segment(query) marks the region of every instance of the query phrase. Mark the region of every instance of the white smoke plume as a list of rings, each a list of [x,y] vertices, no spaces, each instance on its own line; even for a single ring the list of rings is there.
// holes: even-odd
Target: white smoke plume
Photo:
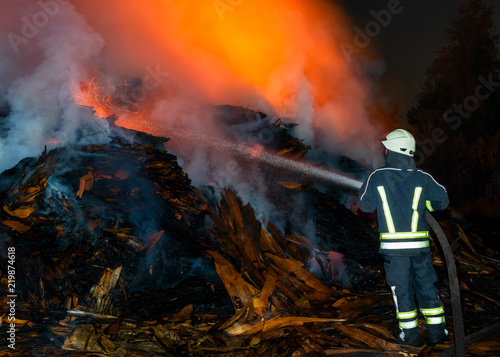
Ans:
[[[104,39],[89,27],[84,17],[69,2],[52,0],[38,1],[2,1],[2,14],[0,44],[3,53],[0,59],[0,90],[1,104],[10,107],[7,118],[1,118],[3,131],[0,137],[0,172],[13,166],[22,158],[39,155],[46,146],[62,145],[76,142],[88,134],[83,131],[86,115],[74,105],[72,94],[79,81],[84,79],[88,66],[94,66],[104,45]],[[106,136],[102,133],[91,140],[101,140]]]
[[[0,118],[0,171],[10,168],[24,157],[39,155],[45,146],[64,145],[68,143],[107,141],[106,132],[88,137],[89,118],[74,105],[74,90],[90,71],[102,72],[101,83],[107,84],[107,93],[120,99],[130,111],[119,111],[119,124],[167,136],[165,130],[147,130],[141,122],[145,117],[160,127],[178,127],[208,136],[224,138],[227,128],[207,104],[231,104],[289,117],[298,124],[296,135],[315,147],[372,163],[379,154],[371,150],[372,140],[380,136],[380,128],[370,120],[366,108],[373,102],[360,68],[343,57],[338,45],[342,41],[350,41],[349,21],[339,8],[324,0],[234,1],[221,7],[221,1],[181,2],[171,0],[144,2],[128,0],[89,1],[39,0],[1,1],[3,5],[0,20],[0,47],[0,104],[10,108],[6,118]],[[245,196],[252,197],[252,189],[237,181],[251,177],[246,172],[235,174],[226,166],[231,156],[212,156],[191,143],[183,160],[186,169],[197,185],[213,181],[245,187]],[[265,192],[263,181],[255,177],[250,180],[254,190]],[[106,125],[93,118],[95,125]]]

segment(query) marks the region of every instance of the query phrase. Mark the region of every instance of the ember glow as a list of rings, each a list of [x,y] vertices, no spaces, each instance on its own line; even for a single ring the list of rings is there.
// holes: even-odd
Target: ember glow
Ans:
[[[75,103],[82,106],[86,106],[91,107],[95,111],[95,115],[100,117],[105,118],[113,114],[110,108],[109,98],[104,97],[103,88],[99,86],[95,77],[93,77],[86,80],[85,82],[81,81],[76,85],[74,84],[73,92],[73,96]]]
[[[52,138],[47,140],[47,144],[52,145],[58,145],[60,143],[58,139]]]
[[[260,156],[263,150],[263,149],[262,145],[256,144],[254,144],[251,151],[251,154],[250,154],[252,158],[255,158]]]

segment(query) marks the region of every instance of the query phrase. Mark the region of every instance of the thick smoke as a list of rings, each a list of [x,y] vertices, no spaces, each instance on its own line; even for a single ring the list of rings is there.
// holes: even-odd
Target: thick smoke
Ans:
[[[373,163],[379,153],[372,151],[372,139],[381,137],[381,129],[370,121],[366,109],[373,104],[363,67],[356,61],[346,57],[339,44],[352,42],[351,24],[341,10],[330,1],[320,0],[281,0],[270,2],[263,0],[243,1],[175,1],[171,0],[144,2],[116,0],[97,2],[78,0],[74,2],[80,11],[86,15],[91,25],[106,39],[105,58],[111,75],[134,75],[142,79],[154,68],[157,73],[157,86],[148,78],[154,90],[140,91],[140,104],[153,114],[150,119],[170,125],[174,122],[190,130],[217,130],[208,116],[206,107],[200,114],[198,103],[237,105],[287,118],[299,124],[295,134],[314,147]],[[131,119],[122,123],[132,126]]]
[[[118,124],[159,135],[170,136],[169,130],[181,128],[188,132],[226,140],[229,124],[220,118],[220,112],[211,105],[230,104],[264,112],[299,124],[294,134],[315,148],[371,163],[377,159],[378,152],[371,149],[373,138],[380,137],[380,131],[369,119],[367,109],[372,103],[368,84],[364,78],[361,66],[345,57],[339,43],[352,41],[349,21],[338,7],[324,0],[182,1],[167,0],[142,2],[131,0],[86,1],[40,0],[2,1],[0,73],[0,107],[6,107],[7,117],[0,117],[0,171],[11,167],[24,157],[38,155],[47,146],[106,141],[105,122],[92,118],[75,105],[75,94],[82,90],[80,84],[99,72],[97,83],[112,102],[112,109],[120,118]],[[179,140],[178,152],[183,167],[197,185],[210,183],[235,187],[246,202],[252,202],[265,211],[271,210],[265,200],[266,184],[256,168],[249,172],[242,169],[232,159],[230,152],[211,152],[205,147]]]
[[[160,1],[114,0],[99,1],[79,0],[2,0],[0,18],[0,172],[10,168],[26,157],[40,155],[44,149],[71,144],[104,143],[109,141],[106,121],[97,118],[77,105],[77,97],[94,85],[109,107],[103,113],[113,112],[119,116],[118,125],[172,138],[167,147],[179,156],[179,161],[196,186],[211,185],[215,196],[225,187],[233,188],[245,203],[251,203],[260,221],[276,218],[276,207],[268,199],[269,185],[257,164],[243,166],[235,155],[247,152],[227,145],[228,140],[240,137],[245,145],[261,150],[258,136],[251,138],[229,121],[215,105],[232,105],[263,112],[287,122],[297,123],[294,134],[319,152],[334,153],[373,164],[379,159],[378,150],[372,150],[373,141],[379,138],[382,130],[369,119],[368,110],[373,104],[370,92],[371,86],[363,74],[363,65],[344,56],[339,44],[352,41],[351,25],[343,12],[329,0],[201,0],[197,1],[165,0]],[[315,222],[311,219],[304,229],[312,240],[315,236]],[[202,140],[188,140],[189,135],[198,135]],[[94,107],[100,103],[82,101]],[[210,145],[201,145],[204,140],[212,141]]]
[[[86,125],[85,121],[88,116],[74,105],[72,94],[76,84],[86,76],[86,69],[90,66],[94,66],[104,45],[104,39],[91,29],[84,18],[71,4],[62,1],[49,0],[45,1],[2,1],[2,14],[0,44],[3,53],[0,59],[0,71],[1,85],[0,90],[1,104],[8,116],[0,119],[2,130],[0,137],[0,171],[10,168],[24,157],[39,155],[45,147],[61,144],[75,143],[84,140],[99,141],[104,140],[105,136],[102,130],[93,130]],[[96,120],[93,125],[106,125]]]

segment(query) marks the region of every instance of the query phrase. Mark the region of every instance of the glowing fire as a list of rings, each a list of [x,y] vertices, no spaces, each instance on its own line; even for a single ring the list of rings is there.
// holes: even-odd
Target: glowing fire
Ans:
[[[102,87],[98,85],[95,77],[91,77],[84,82],[80,81],[77,86],[74,83],[73,94],[73,98],[75,103],[79,105],[85,106],[92,107],[96,115],[105,118],[113,114],[113,113],[109,108],[109,97],[104,96]]]
[[[46,143],[47,144],[52,145],[56,145],[60,143],[61,142],[57,139],[55,138],[51,138],[47,140]]]
[[[252,147],[251,153],[250,154],[252,158],[256,158],[260,156],[263,150],[263,146],[258,144],[254,144]]]
[[[111,0],[104,2],[93,2],[74,0],[74,5],[86,16],[88,21],[106,40],[106,52],[121,73],[141,77],[150,76],[145,83],[150,90],[140,105],[147,110],[153,110],[152,92],[159,97],[169,98],[184,93],[201,102],[238,105],[264,110],[272,108],[280,113],[302,120],[301,126],[336,132],[341,140],[349,141],[349,135],[359,137],[361,131],[366,130],[366,106],[370,101],[368,87],[361,81],[356,69],[342,51],[341,43],[352,44],[352,32],[348,21],[342,11],[331,2],[324,0],[278,0],[270,2],[265,0],[197,1],[129,1],[125,7],[122,0]],[[172,74],[168,79],[149,73],[155,68]]]

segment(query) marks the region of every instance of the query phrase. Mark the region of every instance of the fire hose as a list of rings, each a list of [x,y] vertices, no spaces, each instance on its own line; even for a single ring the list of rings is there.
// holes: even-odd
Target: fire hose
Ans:
[[[466,357],[466,343],[471,343],[490,334],[500,330],[500,322],[465,338],[458,277],[453,253],[445,234],[438,223],[430,213],[426,212],[426,218],[429,225],[435,233],[443,252],[448,273],[454,334],[454,344],[441,352],[440,357],[448,357],[454,354],[458,357]],[[317,168],[317,172],[313,173],[319,178],[326,178],[335,184],[358,191],[361,187],[362,183],[356,179],[347,177],[345,175],[325,170],[321,170]]]
[[[464,328],[458,278],[455,262],[452,250],[447,239],[445,234],[440,226],[433,216],[427,211],[426,218],[429,225],[432,229],[437,237],[443,252],[448,273],[451,302],[452,317],[454,332],[454,344],[441,352],[439,357],[449,357],[454,354],[458,357],[466,357],[466,344],[471,343],[500,330],[500,322],[494,325],[473,334],[465,338]]]
[[[252,149],[244,145],[240,145],[222,140],[218,140],[200,135],[195,135],[188,133],[182,133],[182,139],[196,139],[197,144],[213,147],[215,142],[218,144],[215,147],[219,150],[228,150],[244,157],[251,157],[267,164],[280,168],[287,168],[313,176],[319,180],[322,180],[357,191],[361,188],[362,182],[354,178],[348,177],[344,174],[309,165],[275,155],[268,154],[263,152],[256,156],[252,154]],[[437,236],[444,255],[447,268],[450,287],[451,304],[455,343],[441,353],[439,357],[445,357],[450,356],[455,352],[457,357],[466,357],[466,342],[477,340],[500,329],[500,324],[494,325],[477,333],[465,338],[459,287],[458,279],[454,257],[450,246],[445,234],[437,222],[428,211],[426,217],[429,225]],[[176,131],[169,131],[169,133],[176,133]]]
[[[427,211],[426,220],[436,235],[442,248],[447,268],[448,274],[450,292],[451,302],[452,316],[454,331],[455,343],[453,348],[451,347],[441,353],[440,356],[445,356],[445,352],[449,350],[450,354],[448,356],[452,354],[454,349],[457,357],[465,357],[466,353],[464,329],[460,296],[458,278],[453,253],[445,234],[438,223],[431,214]]]
[[[500,322],[475,333],[465,338],[463,319],[458,278],[454,256],[445,234],[438,223],[428,211],[425,218],[437,237],[443,252],[448,273],[454,334],[454,344],[441,352],[440,357],[448,357],[454,354],[458,357],[466,357],[466,344],[471,343],[500,330]],[[319,179],[326,179],[332,183],[338,185],[357,191],[361,188],[362,182],[354,178],[346,177],[346,175],[318,168],[313,172],[307,170],[309,174],[313,174]]]
[[[466,357],[466,343],[463,320],[457,271],[454,258],[453,253],[445,234],[438,223],[431,214],[427,211],[426,218],[429,225],[432,229],[437,237],[443,252],[448,273],[451,302],[452,317],[454,330],[454,337],[455,343],[440,354],[439,357],[446,357],[451,356],[455,352],[456,357]],[[479,338],[483,337],[484,332]]]
[[[455,343],[440,353],[439,357],[450,357],[455,353],[457,357],[466,357],[466,345],[492,334],[500,330],[500,323],[498,323],[465,337],[461,306],[458,280],[456,268],[452,251],[447,239],[443,231],[437,222],[428,211],[427,214],[427,222],[433,230],[437,237],[443,250],[447,267],[450,287],[452,315],[454,329]]]

